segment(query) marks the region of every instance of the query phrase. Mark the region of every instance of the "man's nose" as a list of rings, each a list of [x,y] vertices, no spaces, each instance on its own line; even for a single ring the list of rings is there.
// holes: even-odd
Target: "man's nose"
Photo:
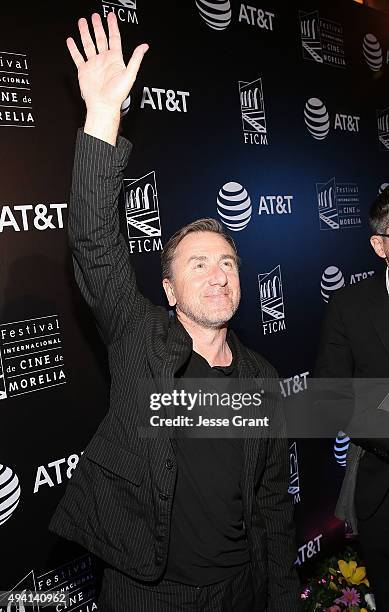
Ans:
[[[228,278],[226,272],[222,269],[220,265],[211,266],[209,278],[208,280],[211,285],[217,284],[218,285],[225,286],[228,282]]]

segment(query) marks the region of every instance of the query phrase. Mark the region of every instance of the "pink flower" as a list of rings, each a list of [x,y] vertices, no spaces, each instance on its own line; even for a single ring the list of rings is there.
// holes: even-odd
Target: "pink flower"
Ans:
[[[357,592],[355,588],[351,588],[351,589],[347,587],[348,588],[342,589],[343,596],[335,600],[335,604],[341,603],[345,605],[345,606],[349,606],[358,605],[360,602],[360,596],[358,592]]]

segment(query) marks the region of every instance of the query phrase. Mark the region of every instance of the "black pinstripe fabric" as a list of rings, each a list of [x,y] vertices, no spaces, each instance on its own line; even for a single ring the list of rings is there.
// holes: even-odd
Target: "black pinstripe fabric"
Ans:
[[[69,233],[77,282],[83,295],[93,312],[108,351],[111,376],[110,408],[84,453],[50,524],[50,529],[62,536],[81,544],[120,572],[138,581],[158,581],[163,574],[166,563],[169,538],[170,518],[177,468],[170,440],[164,438],[146,439],[138,436],[139,413],[136,399],[139,379],[161,379],[171,381],[192,350],[192,340],[183,327],[162,308],[155,306],[138,291],[126,244],[119,230],[118,199],[131,144],[119,136],[116,148],[79,130],[77,141],[69,213]],[[298,611],[298,580],[293,564],[296,554],[294,539],[292,499],[287,492],[289,473],[288,440],[249,438],[244,441],[244,458],[242,490],[243,516],[250,548],[251,564],[256,587],[266,601],[268,612]],[[276,373],[264,358],[244,347],[230,329],[227,337],[236,354],[239,378],[264,378],[276,377]]]
[[[98,602],[98,608],[100,612],[114,612],[121,610],[140,612],[180,612],[184,611],[201,612],[263,612],[265,603],[256,603],[252,576],[250,565],[248,565],[236,575],[229,579],[210,586],[196,587],[165,580],[163,580],[156,585],[151,586],[144,583],[138,583],[114,569],[106,569]]]

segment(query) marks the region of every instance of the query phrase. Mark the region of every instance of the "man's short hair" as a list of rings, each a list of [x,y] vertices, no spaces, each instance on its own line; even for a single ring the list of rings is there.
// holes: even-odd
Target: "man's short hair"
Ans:
[[[222,236],[232,248],[236,256],[237,264],[239,267],[240,261],[234,241],[230,235],[225,232],[223,227],[220,222],[212,218],[201,218],[186,225],[173,234],[165,245],[161,255],[162,279],[166,278],[170,280],[172,279],[172,264],[177,246],[186,235],[196,232],[213,232]]]
[[[369,220],[370,224],[373,234],[386,233],[389,225],[389,186],[387,186],[376,199],[371,206],[369,213]]]

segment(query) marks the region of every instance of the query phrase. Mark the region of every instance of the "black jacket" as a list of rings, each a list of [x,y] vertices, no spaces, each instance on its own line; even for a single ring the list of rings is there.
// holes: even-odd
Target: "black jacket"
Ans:
[[[192,340],[183,327],[164,308],[155,306],[138,291],[125,240],[119,232],[118,200],[131,143],[119,136],[116,148],[79,130],[77,140],[69,216],[69,231],[77,281],[85,299],[92,309],[108,350],[111,375],[110,409],[84,452],[50,524],[50,529],[64,537],[79,543],[121,571],[137,579],[153,581],[161,577],[166,563],[169,538],[170,515],[177,468],[171,442],[168,438],[147,439],[138,436],[139,413],[136,400],[138,381],[143,378],[172,380],[175,373],[188,358],[192,349]],[[289,460],[287,439],[247,438],[244,443],[244,462],[242,486],[243,510],[253,568],[262,601],[268,601],[268,612],[298,611],[298,582],[293,564],[296,554],[294,539],[292,498],[288,493]],[[236,355],[239,377],[275,377],[275,371],[264,358],[244,347],[233,332],[229,330],[228,339]]]
[[[389,488],[389,413],[377,409],[382,399],[389,390],[389,298],[386,287],[386,265],[382,271],[370,278],[336,291],[329,303],[323,325],[319,352],[315,372],[316,376],[325,378],[360,379],[359,383],[353,383],[355,404],[350,412],[351,420],[343,424],[343,429],[350,434],[359,451],[353,447],[341,491],[338,516],[347,520],[356,528],[354,501],[354,495],[358,495],[358,518],[367,518],[375,512]],[[370,389],[368,379],[381,379],[372,382]],[[357,492],[355,487],[357,477],[359,484]],[[376,391],[378,400],[373,399]],[[350,397],[353,391],[350,383]],[[376,436],[380,431],[383,437]],[[358,435],[353,438],[353,432]]]

